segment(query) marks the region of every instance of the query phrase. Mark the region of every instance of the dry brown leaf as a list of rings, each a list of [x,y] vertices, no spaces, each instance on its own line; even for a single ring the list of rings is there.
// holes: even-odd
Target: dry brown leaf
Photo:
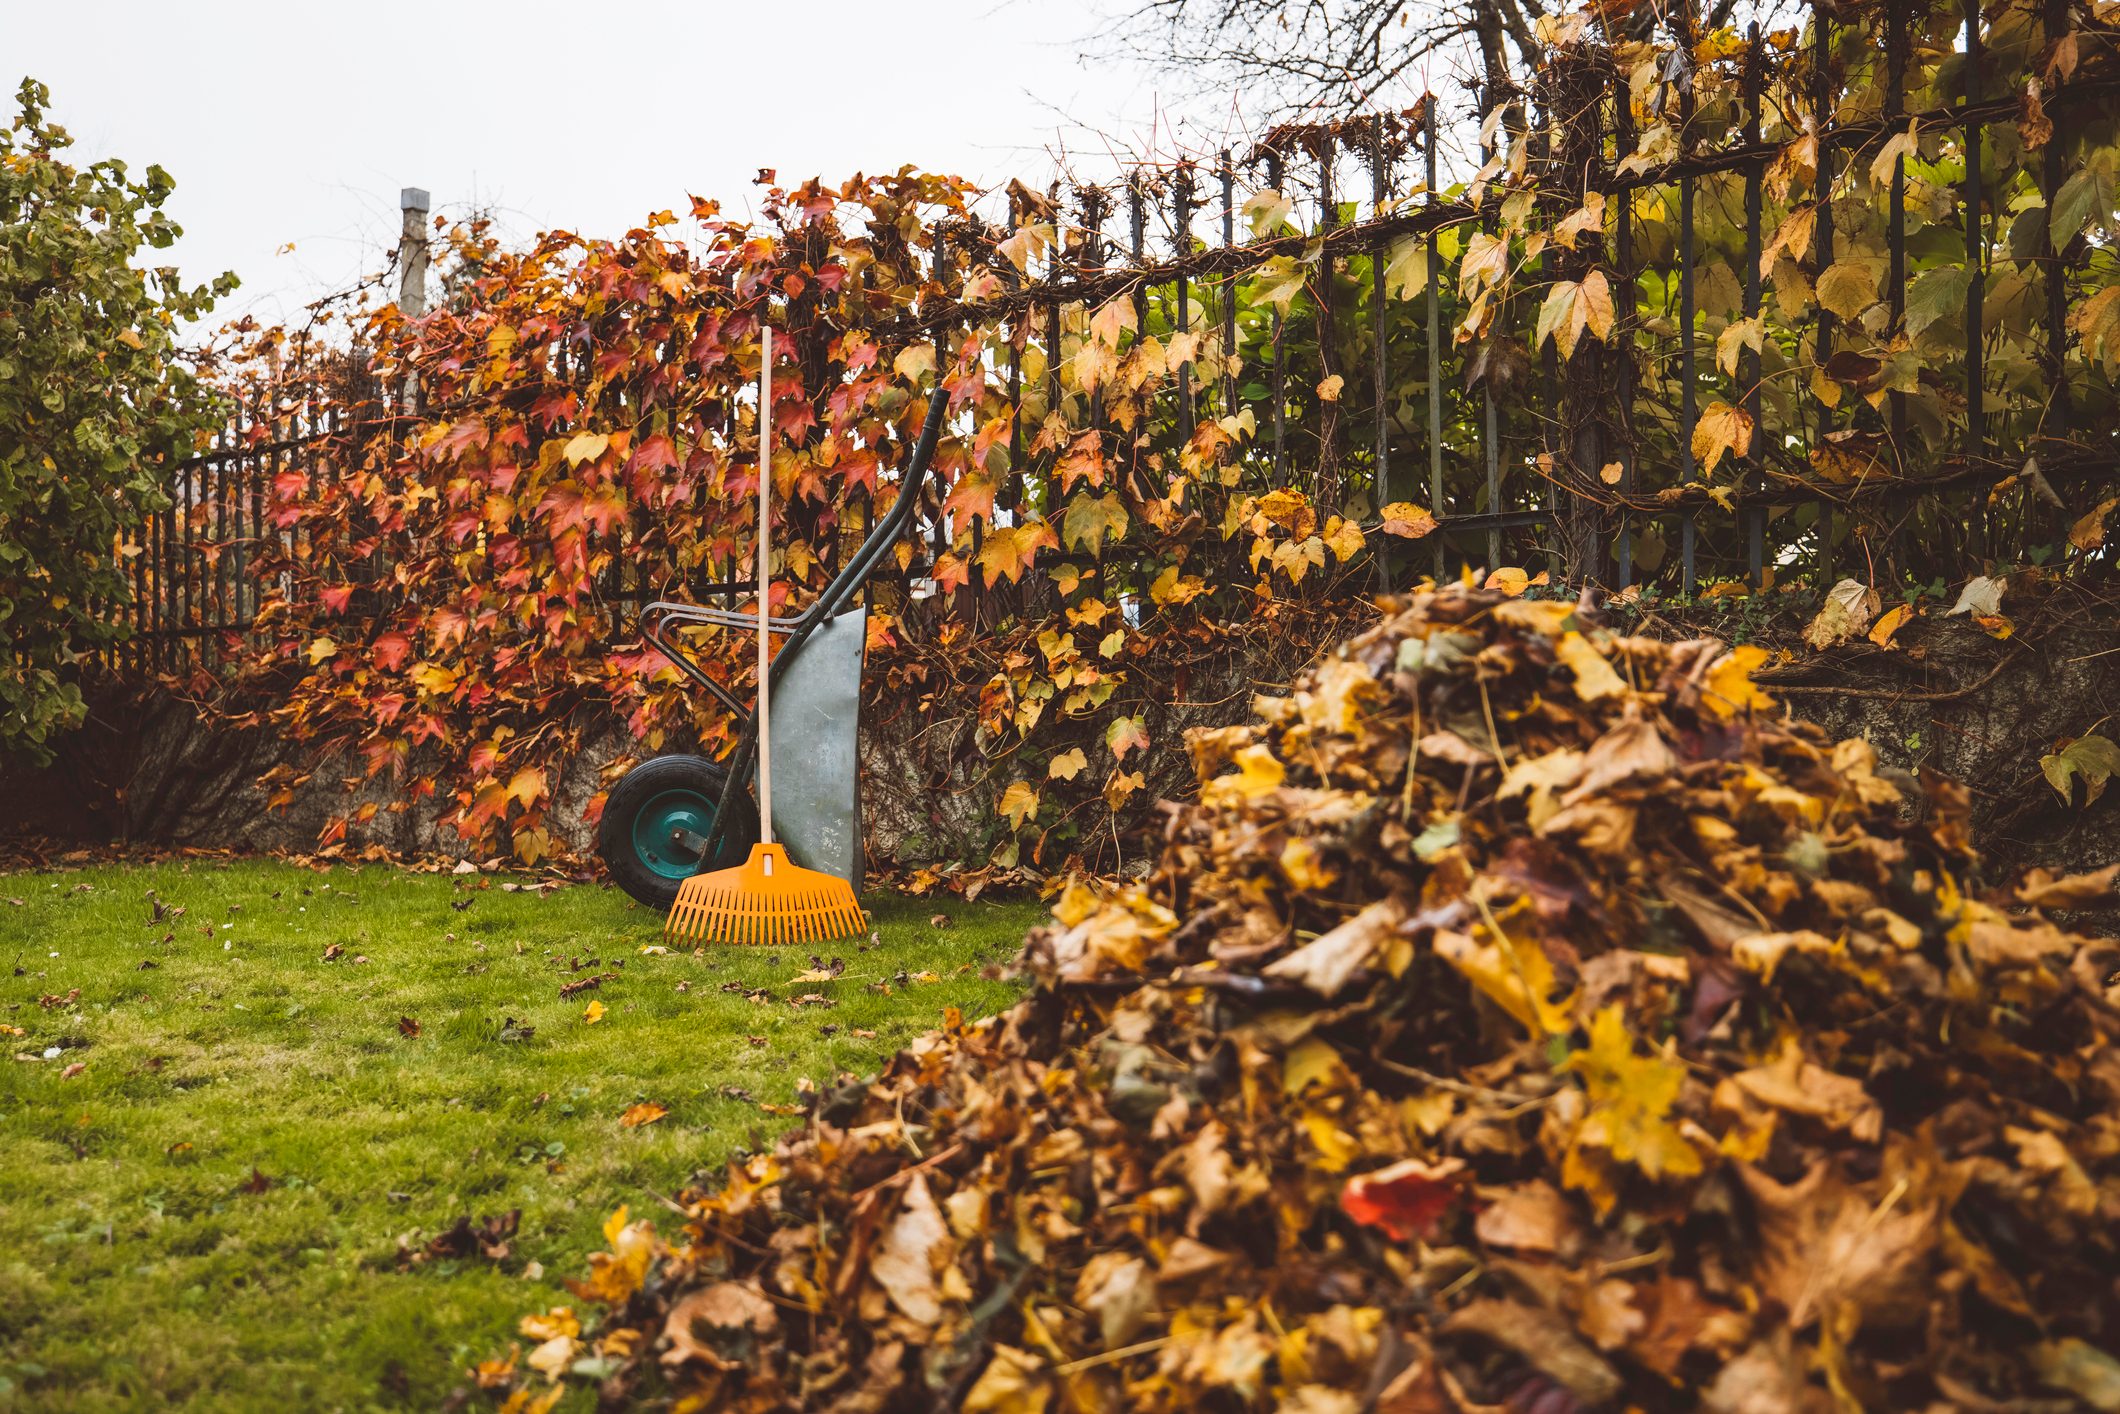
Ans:
[[[1578,1234],[1572,1203],[1557,1189],[1540,1179],[1502,1191],[1481,1209],[1474,1228],[1483,1243],[1522,1252],[1555,1254],[1573,1245]]]
[[[905,1187],[900,1210],[887,1229],[870,1265],[870,1275],[905,1316],[921,1325],[934,1326],[942,1317],[941,1295],[935,1272],[936,1261],[947,1241],[947,1226],[931,1195],[925,1175],[916,1173]]]
[[[1396,897],[1370,904],[1353,917],[1263,969],[1264,975],[1296,981],[1322,996],[1335,997],[1395,934],[1407,911]]]
[[[1827,1163],[1817,1163],[1796,1184],[1782,1185],[1750,1165],[1739,1165],[1739,1174],[1753,1199],[1760,1232],[1760,1255],[1754,1272],[1761,1288],[1787,1312],[1791,1329],[1802,1330],[1823,1313],[1849,1309],[1861,1311],[1865,1320],[1886,1323],[1916,1315],[1925,1302],[1922,1278],[1941,1236],[1934,1207],[1908,1198],[1906,1187],[1884,1182],[1858,1189],[1845,1184]]]

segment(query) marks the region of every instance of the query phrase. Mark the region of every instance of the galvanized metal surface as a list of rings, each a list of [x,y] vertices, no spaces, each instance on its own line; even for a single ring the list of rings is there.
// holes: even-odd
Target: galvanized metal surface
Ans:
[[[860,683],[867,628],[867,612],[857,607],[819,626],[774,683],[770,708],[773,781],[773,831],[799,866],[838,876],[859,891],[864,867],[860,827],[858,744],[861,696]]]

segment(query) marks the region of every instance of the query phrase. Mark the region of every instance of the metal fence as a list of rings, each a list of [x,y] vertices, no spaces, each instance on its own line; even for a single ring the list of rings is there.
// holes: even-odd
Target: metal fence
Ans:
[[[1132,299],[1138,330],[1204,334],[1243,361],[1207,378],[1186,377],[1156,404],[1149,442],[1182,447],[1202,420],[1249,413],[1258,431],[1241,446],[1233,496],[1292,487],[1372,528],[1387,502],[1425,502],[1439,529],[1417,548],[1371,536],[1372,552],[1319,592],[1367,591],[1470,565],[1545,568],[1554,580],[1693,596],[1715,582],[1824,588],[1848,568],[1909,574],[2016,553],[2086,509],[2072,489],[2112,482],[2120,454],[2110,386],[2071,342],[2071,297],[2114,257],[2098,240],[2048,241],[2020,267],[2037,275],[2044,391],[1992,378],[1984,362],[1993,330],[1982,304],[2005,242],[1995,192],[1983,192],[1983,145],[1990,128],[2025,120],[2021,81],[1994,74],[1982,51],[1991,20],[1967,0],[1954,50],[1938,59],[1936,7],[1892,2],[1847,27],[1820,9],[1795,44],[1752,30],[1723,62],[1736,74],[1735,99],[1700,113],[1683,67],[1660,97],[1676,154],[1635,164],[1639,104],[1610,50],[1587,44],[1555,60],[1528,89],[1492,86],[1472,103],[1467,128],[1485,116],[1479,160],[1521,160],[1538,206],[1556,219],[1602,197],[1605,216],[1572,251],[1550,243],[1535,257],[1545,282],[1609,269],[1617,316],[1614,333],[1567,358],[1524,338],[1544,286],[1534,279],[1512,296],[1493,339],[1457,341],[1465,301],[1449,279],[1451,234],[1494,229],[1497,205],[1446,187],[1441,104],[1271,132],[1255,149],[1139,168],[1114,184],[1018,193],[1005,220],[953,222],[937,256],[938,277],[960,295],[876,326],[879,343],[951,342],[974,326],[1008,330],[993,372],[1021,412],[1034,347],[1056,403],[1069,321],[1117,296]],[[1824,272],[1836,259],[1834,183],[1904,133],[1947,142],[1959,179],[1947,189],[1923,176],[1923,250],[1958,227],[1967,270],[1956,381],[1932,425],[1916,426],[1904,387],[1870,400],[1768,390],[1769,381],[1866,359],[1908,325],[1910,152],[1892,163],[1883,217],[1882,330],[1848,331],[1823,303],[1793,316],[1767,308],[1762,261],[1769,211],[1817,201],[1808,270]],[[216,447],[185,465],[134,560],[131,662],[163,670],[246,628],[261,599],[248,554],[273,536],[266,493],[277,477],[347,444],[346,425],[240,417]],[[974,624],[1050,602],[1047,582],[917,597],[959,528],[937,499],[915,526],[908,555],[872,587],[910,620],[969,617]],[[2111,120],[2120,73],[2088,70],[2045,96],[2054,132],[2040,156],[2037,185],[2049,212],[2069,173],[2067,145]],[[1706,397],[1745,411],[1756,430],[1732,480],[1705,477],[1693,451]],[[617,604],[651,595],[741,596],[736,562],[682,582],[623,561],[606,590]],[[994,502],[1002,522],[1036,500],[1052,459],[1027,456],[1022,416],[1013,419],[1009,478]],[[1001,251],[1032,220],[1051,221],[1056,236],[1042,270],[1020,270]],[[1773,165],[1808,132],[1817,144],[1807,191],[1771,193]],[[1395,297],[1387,265],[1408,239],[1424,244],[1429,279],[1417,295]],[[1283,305],[1259,298],[1263,269],[1279,257],[1303,269],[1303,293]],[[1766,333],[1722,373],[1712,330],[1759,319]],[[1859,447],[1861,473],[1841,480],[1816,473],[1821,448]],[[1683,8],[1674,12],[1669,52],[1694,55],[1704,40]],[[411,413],[384,397],[363,433],[386,437]],[[2049,38],[2082,19],[2057,0],[2040,0]],[[1239,232],[1285,201],[1293,229]],[[1704,203],[1736,213],[1704,248]],[[1125,544],[1097,551],[1125,588]],[[992,275],[982,296],[961,297],[974,271]],[[1926,81],[1909,86],[1919,28]],[[2072,384],[2096,389],[2093,408],[2072,405]],[[857,537],[873,509],[858,505],[845,532]],[[1222,566],[1241,577],[1241,552],[1229,546]]]

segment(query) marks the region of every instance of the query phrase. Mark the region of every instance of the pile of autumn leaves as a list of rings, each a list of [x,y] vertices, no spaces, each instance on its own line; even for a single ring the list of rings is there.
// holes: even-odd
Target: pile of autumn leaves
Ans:
[[[1830,1408],[2120,1409],[2120,986],[2120,945],[2069,935],[2028,905],[2067,909],[2098,899],[2115,872],[1981,891],[1959,788],[1879,771],[1870,749],[1786,720],[1750,677],[1760,651],[1616,636],[1587,608],[1449,588],[1413,598],[1242,727],[1195,736],[1202,802],[1172,813],[1163,860],[1144,887],[1112,895],[1072,887],[1020,959],[1034,992],[1001,1019],[937,1032],[895,1058],[878,1080],[818,1092],[806,1128],[686,1200],[681,1234],[618,1218],[579,1295],[604,1309],[587,1331],[565,1310],[525,1321],[529,1348],[478,1373],[515,1408],[540,1408],[572,1380],[598,1383],[603,1400],[726,1410],[1292,1410],[1316,1413],[1691,1408],[1763,1414]]]

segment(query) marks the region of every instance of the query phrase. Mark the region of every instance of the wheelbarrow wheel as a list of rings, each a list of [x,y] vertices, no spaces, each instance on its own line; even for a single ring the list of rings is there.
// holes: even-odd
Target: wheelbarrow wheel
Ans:
[[[676,899],[681,882],[697,872],[741,865],[760,836],[755,805],[747,792],[739,793],[734,809],[738,817],[729,822],[712,861],[701,858],[702,842],[710,832],[728,775],[723,766],[696,755],[672,754],[652,758],[631,769],[609,793],[599,827],[598,851],[612,880],[638,903],[667,912]]]

